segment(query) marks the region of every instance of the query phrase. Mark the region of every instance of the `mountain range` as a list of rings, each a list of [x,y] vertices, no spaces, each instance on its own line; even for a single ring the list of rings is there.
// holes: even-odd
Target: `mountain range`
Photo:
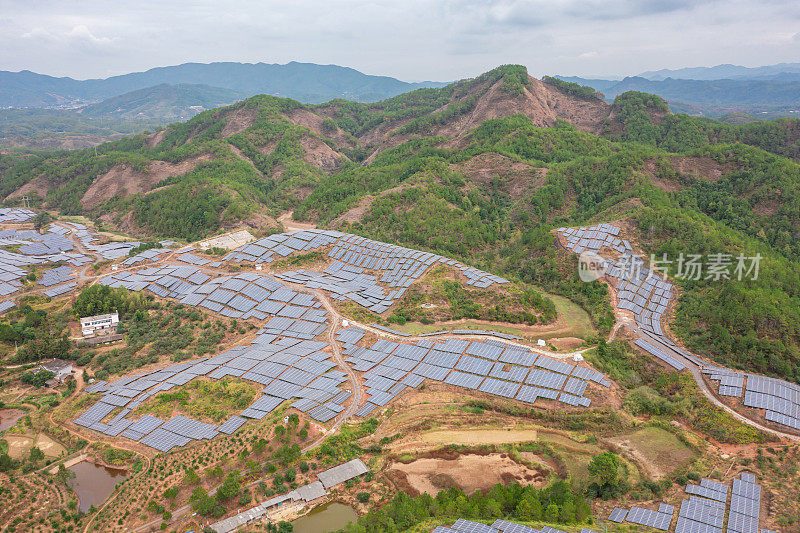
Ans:
[[[628,91],[635,91],[658,95],[666,100],[674,110],[691,114],[719,118],[732,113],[745,113],[760,118],[772,118],[784,116],[800,116],[800,76],[786,75],[787,80],[777,76],[772,79],[741,78],[733,79],[713,79],[705,80],[670,78],[658,79],[649,79],[642,76],[627,77],[621,80],[586,79],[578,77],[557,76],[562,80],[589,86],[602,93],[610,100]]]
[[[26,71],[16,72],[0,71],[0,107],[72,108],[97,102],[126,93],[164,84],[175,85],[187,84],[208,86],[231,90],[244,97],[262,93],[291,98],[306,103],[319,103],[337,98],[344,98],[355,101],[376,101],[422,87],[441,86],[445,84],[433,82],[408,83],[390,77],[366,75],[354,69],[340,66],[292,62],[284,64],[218,62],[209,64],[191,63],[159,68],[101,79],[77,80],[67,77],[54,77]]]
[[[718,65],[711,67],[695,67],[676,69],[663,69],[644,72],[637,76],[654,81],[664,80],[668,78],[679,79],[706,80],[736,79],[765,80],[775,79],[792,80],[800,80],[800,63],[779,63],[779,64],[755,67],[747,67],[729,64]]]

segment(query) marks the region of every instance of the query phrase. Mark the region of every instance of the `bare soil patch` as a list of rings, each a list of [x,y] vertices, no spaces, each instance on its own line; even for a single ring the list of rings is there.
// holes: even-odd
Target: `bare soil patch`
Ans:
[[[662,429],[654,427],[646,427],[633,433],[609,439],[609,443],[613,445],[618,452],[636,464],[652,479],[659,480],[675,469],[691,461],[695,456],[695,452],[677,438],[674,434]]]
[[[517,198],[530,189],[537,188],[544,184],[545,171],[535,168],[526,163],[514,161],[505,156],[494,153],[483,153],[461,163],[450,164],[450,168],[462,173],[472,181],[484,186],[491,185],[495,182],[499,183],[500,189],[513,198]]]
[[[498,483],[507,483],[515,481],[524,485],[544,485],[545,479],[542,473],[516,462],[505,454],[472,455],[459,455],[456,459],[434,458],[421,458],[407,464],[393,463],[389,469],[402,473],[410,487],[418,493],[426,493],[434,496],[441,490],[450,486],[458,486],[469,494],[479,490],[486,490]]]
[[[171,163],[164,161],[154,161],[149,164],[147,172],[137,172],[129,166],[124,164],[116,165],[106,173],[96,178],[81,199],[82,206],[89,208],[102,204],[119,194],[135,194],[151,190],[154,186],[162,180],[170,177],[183,175],[193,170],[198,164],[212,160],[210,154],[202,154],[177,163]]]
[[[508,429],[498,428],[493,429],[451,430],[436,430],[424,433],[419,436],[420,440],[427,443],[469,445],[502,444],[536,441],[539,432],[535,429]]]
[[[292,218],[293,211],[289,211],[280,215],[277,221],[282,224],[287,231],[292,231],[310,229],[316,229],[317,227],[315,224],[311,223],[297,221]]]
[[[19,435],[8,435],[3,437],[8,443],[8,454],[15,459],[20,459],[26,456],[34,446],[38,447],[46,457],[57,457],[65,452],[65,448],[60,444],[44,434],[40,434],[34,437]]]
[[[226,120],[226,124],[222,132],[222,138],[227,138],[242,132],[253,125],[257,117],[257,111],[254,109],[246,107],[242,107],[227,114]]]
[[[167,129],[165,129],[158,132],[151,134],[146,137],[146,143],[148,147],[152,147],[156,146],[162,142],[167,133]]]
[[[305,152],[303,159],[308,163],[324,171],[330,171],[339,167],[348,157],[335,151],[327,144],[318,138],[309,136],[304,136],[300,142],[301,146]]]
[[[567,336],[569,337],[564,337],[552,338],[548,340],[554,347],[560,351],[573,351],[577,349],[584,343],[583,339]]]
[[[710,181],[715,182],[719,180],[722,176],[735,170],[737,166],[733,163],[726,163],[722,164],[709,157],[676,157],[671,157],[670,161],[675,169],[683,174],[704,177]]]
[[[26,195],[35,195],[41,198],[45,198],[51,187],[50,183],[43,175],[28,182],[15,191],[10,194],[8,198],[14,198]]]
[[[316,134],[331,139],[339,146],[352,147],[353,143],[349,135],[338,127],[334,130],[330,130],[323,127],[323,122],[325,117],[304,109],[296,109],[284,114],[284,115],[290,122],[307,128]]]

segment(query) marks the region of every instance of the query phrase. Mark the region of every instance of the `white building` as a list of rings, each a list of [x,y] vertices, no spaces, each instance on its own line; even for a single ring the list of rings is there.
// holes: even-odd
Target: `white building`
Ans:
[[[93,336],[100,334],[113,333],[116,329],[119,322],[119,316],[117,312],[108,314],[86,317],[80,319],[82,332],[84,338]]]

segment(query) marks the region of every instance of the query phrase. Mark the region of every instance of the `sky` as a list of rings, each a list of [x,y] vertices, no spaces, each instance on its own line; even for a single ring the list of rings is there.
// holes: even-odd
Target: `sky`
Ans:
[[[705,1],[701,0],[404,0],[393,1],[317,0],[204,0],[200,1],[140,0],[130,2],[87,0],[0,0],[0,70],[24,70],[79,79],[109,76],[188,62],[224,61],[282,63],[296,61],[349,66],[368,74],[388,75],[407,81],[448,81],[477,75],[506,62],[526,65],[532,75],[558,74],[591,77],[619,77],[656,69],[714,65],[724,63],[753,66],[800,61],[800,3],[796,0]]]

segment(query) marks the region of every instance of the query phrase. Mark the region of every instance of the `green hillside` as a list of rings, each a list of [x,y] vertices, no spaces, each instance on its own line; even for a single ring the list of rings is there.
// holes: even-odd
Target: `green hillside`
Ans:
[[[226,108],[207,111],[156,136],[139,135],[88,150],[0,163],[3,197],[35,179],[45,193],[40,201],[51,209],[98,218],[106,226],[121,226],[154,236],[194,240],[243,221],[258,230],[270,225],[263,220],[293,209],[295,218],[458,258],[482,268],[562,294],[586,307],[600,331],[608,331],[613,322],[604,285],[578,282],[574,258],[556,250],[552,228],[623,220],[647,253],[763,255],[758,280],[679,281],[682,292],[673,329],[694,350],[729,364],[800,382],[800,166],[797,161],[799,121],[781,120],[739,125],[670,114],[663,99],[640,93],[624,93],[610,106],[581,90],[529,78],[522,67],[504,66],[478,78],[435,89],[422,89],[371,105],[335,100],[317,107],[263,94]],[[151,175],[153,162],[193,164],[190,170],[158,180],[140,193],[86,198],[96,180],[107,179],[109,170],[143,179]]]

